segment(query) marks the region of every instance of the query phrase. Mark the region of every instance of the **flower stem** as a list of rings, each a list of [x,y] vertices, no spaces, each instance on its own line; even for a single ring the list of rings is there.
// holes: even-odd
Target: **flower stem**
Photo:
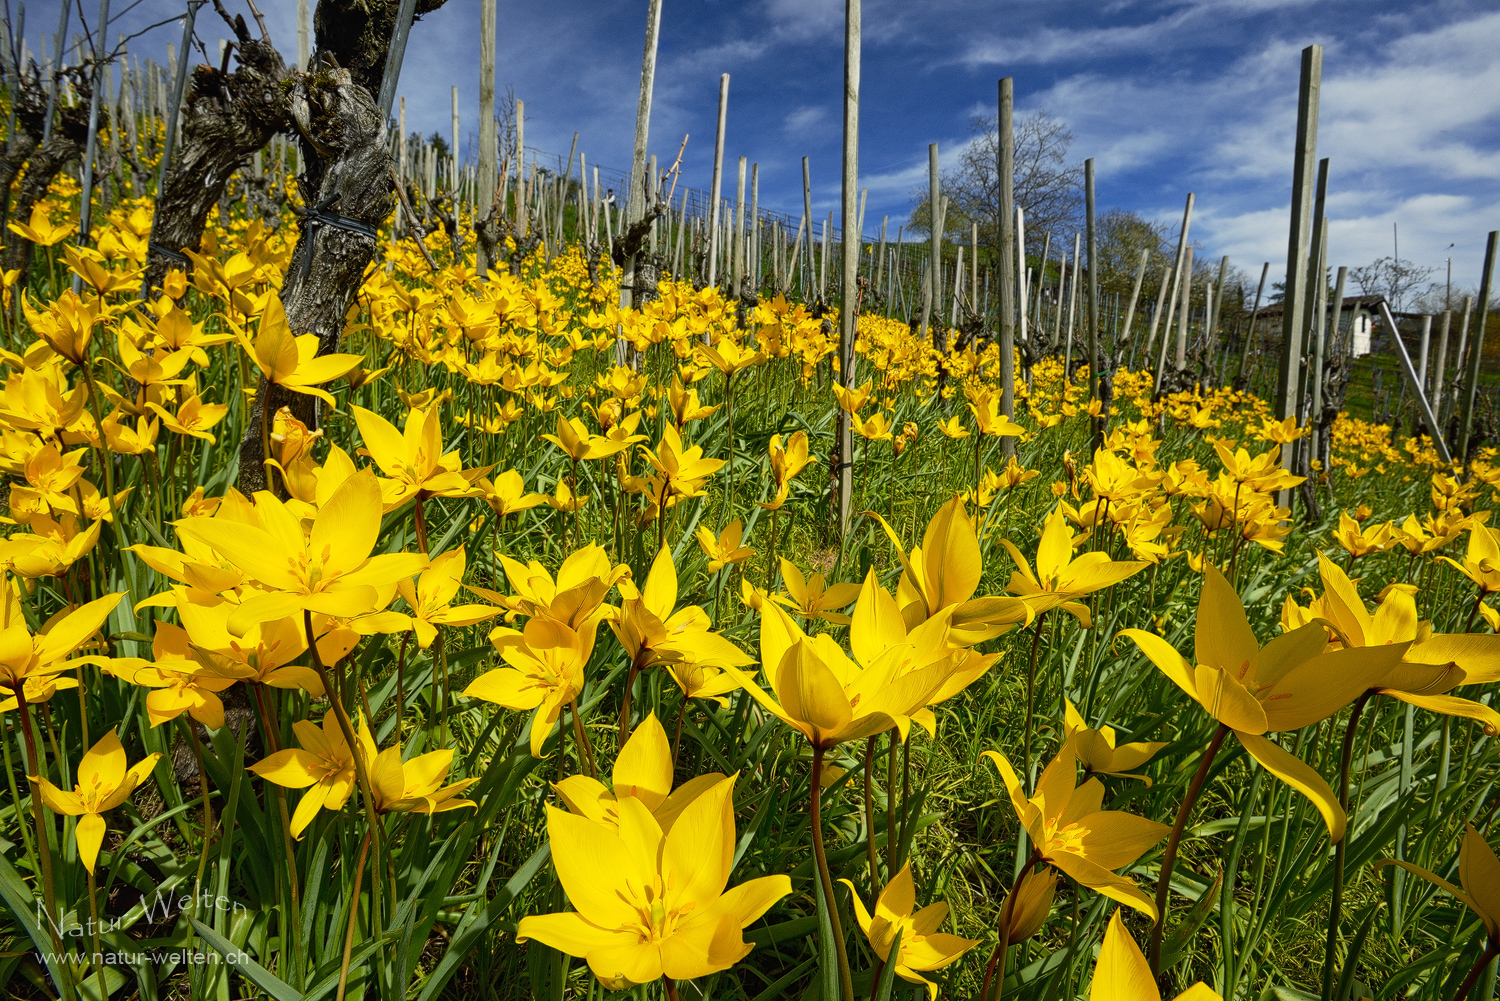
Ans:
[[[55,951],[60,955],[64,955],[58,931],[61,925],[61,916],[56,905],[53,878],[53,871],[47,819],[40,793],[41,764],[31,722],[29,704],[25,699],[24,681],[15,685],[13,690],[17,699],[30,772],[28,776],[38,853],[40,858],[42,887],[48,927]],[[71,1001],[72,976],[70,972],[64,974],[65,998]]]
[[[813,752],[810,799],[811,825],[815,858],[823,893],[830,919],[836,951],[842,1001],[853,1001],[853,980],[827,860],[821,824],[821,781],[825,747],[814,745]]]
[[[878,897],[880,878],[877,849],[875,843],[875,816],[873,786],[873,773],[877,735],[871,735],[866,742],[864,765],[864,800],[867,853],[870,875],[871,899]]]
[[[1030,870],[1042,859],[1034,850],[1032,855],[1015,877],[1005,897],[999,924],[999,939],[987,966],[980,997],[981,1001],[999,1001],[999,996],[1003,990],[1004,972],[1009,943],[1010,927],[1013,913],[1015,893]],[[994,997],[990,996],[992,977],[998,969],[999,977],[994,986]]]
[[[1452,1001],[1464,1001],[1485,969],[1500,953],[1500,944],[1492,940],[1487,943],[1484,951],[1469,972],[1459,990]]]
[[[90,957],[90,963],[94,968],[98,980],[101,999],[107,999],[110,995],[105,981],[103,956],[100,941],[100,920],[97,902],[97,888],[95,874],[91,867],[87,871],[87,885],[91,922],[93,952]]]
[[[358,919],[358,908],[363,874],[374,828],[366,829],[361,846],[352,886],[347,925],[343,949],[336,1001],[343,1001],[346,989],[354,937]],[[374,879],[371,886],[379,886],[379,879]]]
[[[354,731],[340,698],[336,695],[316,644],[311,610],[304,608],[304,626],[313,667],[329,697],[330,704],[350,752],[358,784],[364,801],[369,826],[373,831],[378,823],[373,792]],[[380,893],[381,881],[377,879],[372,882],[372,925],[376,936],[380,934]],[[377,869],[380,857],[380,846],[376,844]]]
[[[1027,710],[1023,732],[1023,767],[1029,774],[1035,702],[1035,684],[1041,628],[1047,612],[1041,612],[1033,623],[1033,636],[1027,678]]]
[[[1322,1001],[1331,1001],[1334,989],[1334,968],[1339,926],[1343,901],[1345,856],[1348,838],[1344,837],[1335,845],[1334,878],[1325,948],[1321,995]],[[1365,690],[1353,704],[1343,739],[1339,776],[1338,797],[1340,807],[1347,812],[1349,800],[1349,780],[1356,733],[1363,708],[1374,694],[1373,690]]]
[[[1227,725],[1220,723],[1204,753],[1182,802],[1170,834],[1161,865],[1157,886],[1155,901],[1158,917],[1151,931],[1149,959],[1153,977],[1160,975],[1161,950],[1168,908],[1171,875],[1175,862],[1179,843],[1192,809],[1204,785],[1210,765],[1230,729]]]

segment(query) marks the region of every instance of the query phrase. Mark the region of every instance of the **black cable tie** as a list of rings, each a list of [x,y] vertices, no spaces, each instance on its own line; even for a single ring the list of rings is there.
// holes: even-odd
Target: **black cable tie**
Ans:
[[[305,278],[310,270],[311,260],[317,233],[314,227],[329,226],[366,237],[378,243],[379,233],[374,227],[360,220],[340,215],[328,209],[339,200],[340,195],[335,194],[302,215],[302,226],[310,234],[300,270],[301,276]]]
[[[191,266],[192,262],[190,258],[184,254],[178,251],[170,249],[155,242],[150,242],[148,246],[150,251],[172,259],[184,265]]]

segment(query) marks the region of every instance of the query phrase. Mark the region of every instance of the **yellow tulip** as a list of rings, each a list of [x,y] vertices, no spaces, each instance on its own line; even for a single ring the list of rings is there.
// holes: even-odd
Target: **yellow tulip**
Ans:
[[[1489,735],[1500,733],[1500,713],[1483,703],[1446,694],[1464,684],[1490,684],[1500,679],[1500,636],[1468,633],[1432,634],[1430,622],[1419,621],[1414,597],[1408,589],[1395,587],[1386,590],[1373,614],[1366,607],[1353,581],[1336,565],[1320,553],[1318,562],[1325,593],[1306,611],[1333,629],[1336,642],[1346,648],[1377,647],[1407,643],[1402,658],[1371,690],[1434,712],[1481,721]]]
[[[620,580],[629,576],[630,570],[624,564],[611,566],[604,547],[591,543],[569,554],[558,569],[556,579],[535,559],[525,564],[503,554],[498,556],[514,595],[508,596],[496,591],[471,585],[464,585],[472,592],[505,609],[512,615],[549,618],[576,630],[600,608],[606,595]]]
[[[1020,596],[1038,613],[1057,606],[1075,616],[1085,628],[1092,624],[1088,607],[1076,599],[1112,586],[1144,569],[1149,564],[1139,561],[1111,561],[1106,553],[1095,550],[1073,557],[1072,531],[1068,528],[1065,512],[1060,505],[1046,518],[1038,546],[1035,572],[1016,546],[1008,540],[1000,540],[1018,569],[1012,573],[1007,590]]]
[[[458,593],[466,567],[465,547],[461,546],[432,559],[413,584],[409,577],[396,582],[398,591],[413,611],[408,620],[422,649],[428,649],[437,637],[437,626],[443,625],[454,627],[471,625],[491,619],[500,614],[501,609],[475,604],[454,606],[450,603]]]
[[[490,468],[463,469],[458,451],[444,452],[439,408],[409,410],[403,432],[374,412],[356,406],[351,408],[365,444],[363,454],[368,454],[386,477],[379,481],[385,511],[392,511],[413,498],[420,500],[430,497],[465,497],[474,495],[473,482],[488,473]]]
[[[1143,953],[1125,928],[1118,908],[1112,915],[1097,958],[1088,1001],[1161,1001],[1161,996],[1150,967]],[[1175,1001],[1221,1001],[1220,995],[1201,981],[1177,995]]]
[[[175,523],[179,535],[205,544],[265,590],[245,600],[228,621],[231,632],[302,611],[347,617],[377,610],[377,588],[414,575],[428,564],[426,555],[406,553],[372,555],[380,529],[382,506],[380,487],[369,468],[348,477],[319,508],[308,533],[287,505],[269,494],[260,495],[256,510],[263,527],[217,518],[186,518]]]
[[[226,658],[207,659],[202,663],[194,659],[191,640],[184,628],[158,619],[153,640],[153,659],[149,662],[135,658],[122,658],[109,665],[109,672],[133,684],[153,689],[145,698],[148,717],[153,728],[175,719],[184,713],[212,730],[225,726],[225,713],[220,693],[254,674],[251,669]]]
[[[741,932],[792,890],[789,878],[779,875],[758,878],[726,890],[734,856],[735,836],[732,796],[734,777],[716,783],[690,803],[666,832],[639,798],[630,795],[618,801],[619,832],[584,817],[548,806],[548,830],[556,872],[575,911],[523,917],[516,941],[534,940],[585,960],[602,983],[615,990],[664,978],[674,981],[691,980],[729,968],[752,951]]]
[[[1012,805],[1031,839],[1032,865],[1050,864],[1080,884],[1158,920],[1158,908],[1132,880],[1113,871],[1135,863],[1139,857],[1172,831],[1168,826],[1121,811],[1101,810],[1104,787],[1098,778],[1088,778],[1081,787],[1076,785],[1076,748],[1070,738],[1041,773],[1032,796],[1027,798],[1020,779],[1003,753],[985,750],[981,756],[992,761],[1005,783]]]
[[[0,604],[4,611],[4,625],[0,629],[0,687],[8,688],[14,695],[28,680],[50,678],[83,664],[108,667],[109,659],[93,655],[67,659],[91,639],[124,596],[123,592],[106,595],[57,616],[50,621],[46,632],[32,635],[20,613],[19,603],[9,597],[13,593],[7,581],[4,589],[8,598]]]
[[[545,503],[545,494],[525,493],[524,482],[519,471],[512,468],[496,476],[493,482],[487,478],[480,478],[477,482],[479,497],[497,516],[502,517],[530,509]]]
[[[850,617],[837,611],[850,605],[860,595],[861,585],[852,583],[825,584],[823,573],[816,572],[807,578],[794,564],[782,557],[780,561],[781,574],[787,590],[787,595],[773,595],[772,599],[802,617],[819,619],[838,624],[849,624]]]
[[[708,570],[710,574],[716,573],[727,565],[736,565],[742,563],[756,553],[755,549],[741,546],[743,527],[741,519],[735,519],[716,536],[708,527],[700,526],[697,530],[695,536],[704,555],[709,559]]]
[[[1071,741],[1086,775],[1095,773],[1121,778],[1139,779],[1149,787],[1153,784],[1149,776],[1133,774],[1132,770],[1144,764],[1163,748],[1168,746],[1168,742],[1135,742],[1117,746],[1115,730],[1111,727],[1089,728],[1070,700],[1065,698],[1065,715],[1064,738]]]
[[[300,747],[282,749],[249,766],[250,771],[267,781],[285,788],[307,788],[291,818],[290,831],[298,839],[322,808],[336,812],[342,809],[353,791],[356,780],[354,753],[344,736],[334,710],[325,712],[321,728],[306,719],[293,722],[293,730]]]
[[[559,414],[556,423],[556,434],[544,434],[540,437],[561,449],[574,463],[605,458],[628,448],[631,442],[627,440],[616,441],[608,437],[592,434],[578,418],[569,419]]]
[[[638,800],[652,815],[664,832],[668,832],[686,807],[699,796],[725,778],[722,773],[710,773],[692,778],[673,791],[673,755],[664,729],[652,712],[635,728],[617,756],[608,788],[596,779],[581,774],[569,776],[552,786],[571,812],[618,831],[621,823],[620,800],[629,797]]]
[[[1386,522],[1376,526],[1368,532],[1363,531],[1358,523],[1345,512],[1341,512],[1339,527],[1331,533],[1335,539],[1354,559],[1382,551],[1391,544],[1392,522]]]
[[[936,931],[948,915],[948,905],[941,901],[930,904],[915,912],[915,887],[908,862],[882,890],[877,899],[874,914],[870,915],[853,884],[847,880],[839,880],[851,890],[857,921],[873,952],[883,964],[895,963],[894,974],[911,983],[925,985],[932,999],[938,996],[938,987],[920,974],[946,968],[980,942]],[[894,960],[891,955],[893,945],[897,951]]]
[[[242,345],[269,384],[277,385],[290,391],[317,397],[331,406],[336,405],[333,396],[318,386],[340,378],[363,361],[363,356],[351,354],[335,354],[317,355],[319,340],[316,334],[292,335],[278,295],[270,295],[261,310],[257,332],[253,342],[246,333],[236,328]]]
[[[1232,731],[1251,756],[1275,776],[1311,799],[1322,815],[1334,843],[1343,837],[1346,816],[1325,780],[1309,766],[1264,736],[1267,732],[1300,729],[1337,713],[1386,676],[1401,661],[1409,642],[1324,652],[1326,633],[1315,623],[1277,637],[1261,647],[1251,629],[1238,595],[1215,567],[1207,566],[1198,608],[1194,663],[1187,661],[1163,638],[1139,629],[1122,630],[1158,668],[1220,723],[1221,733]]]
[[[960,496],[952,498],[932,517],[924,533],[922,546],[914,547],[907,556],[895,531],[881,516],[875,514],[894,546],[904,572],[897,589],[897,599],[907,623],[914,624],[932,618],[951,608],[954,643],[968,647],[1003,634],[1014,624],[1031,621],[1033,611],[1023,599],[1012,597],[973,597],[984,570],[977,532]]]
[[[43,777],[29,776],[39,787],[43,802],[55,813],[79,818],[74,832],[80,859],[90,873],[94,872],[106,828],[103,814],[125,802],[139,785],[147,779],[162,755],[151,753],[134,765],[127,767],[127,755],[112,728],[94,744],[77,764],[75,790],[66,792]]]
[[[761,706],[808,739],[815,749],[826,749],[846,741],[863,739],[896,727],[904,740],[913,719],[932,730],[936,726],[927,707],[929,699],[942,688],[954,669],[950,659],[905,672],[909,647],[894,647],[864,669],[848,657],[828,633],[808,636],[784,610],[769,602],[762,606],[760,640],[762,669],[772,691],[768,694],[752,677],[732,664],[724,667]]]
[[[368,768],[375,812],[380,813],[416,812],[428,815],[465,808],[478,808],[474,801],[460,798],[460,794],[477,782],[475,777],[444,785],[452,765],[453,749],[441,749],[417,755],[404,761],[399,743],[378,752],[367,722],[362,720],[358,738]]]
[[[601,611],[597,611],[576,631],[553,619],[532,618],[522,631],[496,629],[490,637],[508,666],[492,670],[475,679],[462,693],[465,697],[476,698],[516,711],[534,711],[530,727],[530,752],[535,757],[541,757],[544,744],[561,716],[562,709],[571,703],[583,689],[585,668],[592,654]]]
[[[42,247],[51,247],[78,234],[78,224],[76,220],[65,220],[62,225],[53,226],[48,213],[41,203],[33,204],[29,225],[12,220],[8,224],[9,230]]]

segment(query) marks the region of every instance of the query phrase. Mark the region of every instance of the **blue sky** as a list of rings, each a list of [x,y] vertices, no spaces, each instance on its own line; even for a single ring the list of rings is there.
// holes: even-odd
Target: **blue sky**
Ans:
[[[1476,282],[1486,233],[1500,224],[1500,9],[1472,0],[1402,3],[1379,0],[1146,0],[1014,2],[865,0],[860,182],[870,190],[865,231],[906,220],[913,190],[925,183],[927,143],[939,142],[945,164],[959,154],[975,113],[992,113],[999,76],[1014,75],[1019,111],[1045,109],[1072,128],[1074,158],[1096,157],[1099,204],[1175,220],[1188,190],[1196,193],[1194,234],[1208,256],[1228,255],[1248,272],[1271,260],[1273,273],[1284,267],[1299,52],[1310,41],[1325,45],[1319,156],[1331,156],[1331,264],[1360,265],[1392,252],[1392,225],[1399,224],[1401,257],[1441,269],[1451,255],[1455,285]],[[762,205],[801,213],[800,157],[811,157],[816,213],[838,208],[844,4],[838,0],[665,0],[650,147],[668,160],[687,132],[686,184],[709,186],[719,73],[732,74],[725,164],[743,155],[760,164]],[[526,102],[527,146],[566,154],[575,129],[589,161],[624,168],[630,157],[646,0],[499,1],[498,78]],[[458,85],[465,134],[477,118],[479,0],[452,0],[415,27],[399,92],[408,97],[408,127],[449,132],[449,87]],[[296,0],[265,0],[262,5],[274,37],[290,57],[296,50]],[[27,34],[34,49],[57,22],[57,0],[27,4]],[[126,31],[169,15],[176,4],[145,0],[110,29]],[[209,6],[199,17],[205,41],[225,33]],[[140,50],[159,53],[180,29],[161,28]]]

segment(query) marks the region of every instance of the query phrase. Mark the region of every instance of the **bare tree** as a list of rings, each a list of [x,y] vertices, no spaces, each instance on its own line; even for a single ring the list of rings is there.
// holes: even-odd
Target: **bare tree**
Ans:
[[[1349,275],[1365,295],[1383,295],[1395,311],[1401,311],[1409,295],[1421,288],[1436,271],[1433,267],[1421,266],[1412,261],[1391,257],[1381,257],[1367,265],[1351,269]]]
[[[1081,226],[1083,166],[1067,159],[1074,137],[1066,125],[1042,110],[1015,120],[1014,199],[1025,215],[1028,247],[1039,254],[1044,233],[1070,233]],[[971,122],[971,140],[963,149],[957,166],[943,173],[942,187],[949,200],[944,230],[967,237],[972,223],[979,223],[981,243],[994,248],[998,235],[999,186],[997,177],[998,147],[997,119],[993,116],[976,116]],[[923,231],[930,225],[925,189],[913,195],[914,206],[908,230]]]

